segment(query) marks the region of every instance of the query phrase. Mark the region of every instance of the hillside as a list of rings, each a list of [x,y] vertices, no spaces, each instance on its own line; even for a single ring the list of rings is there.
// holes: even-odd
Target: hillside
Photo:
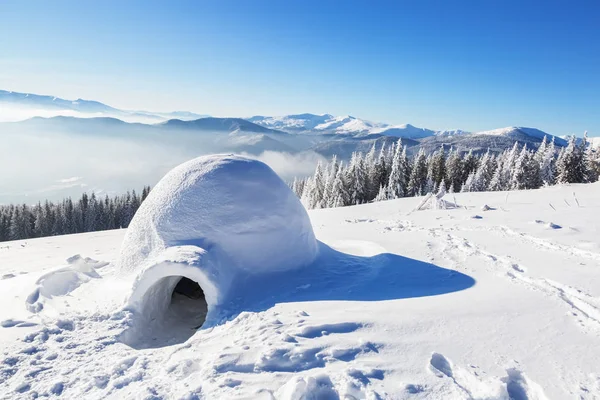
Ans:
[[[0,367],[0,394],[8,399],[61,394],[64,398],[214,398],[297,399],[301,398],[430,399],[596,399],[600,393],[600,376],[596,367],[600,354],[600,207],[599,183],[548,188],[530,191],[455,194],[450,200],[461,205],[457,209],[413,211],[421,199],[410,198],[344,208],[310,211],[310,219],[325,258],[310,269],[247,281],[256,293],[231,305],[245,310],[212,327],[200,330],[185,342],[145,349],[127,346],[121,338],[130,321],[122,305],[129,284],[120,278],[115,265],[125,230],[121,230],[3,243],[0,247],[0,341],[3,351]]]
[[[231,132],[240,131],[256,133],[286,134],[283,132],[271,129],[261,126],[240,118],[222,118],[209,117],[187,121],[176,119],[169,120],[160,124],[162,127],[169,128],[182,129],[211,132]]]

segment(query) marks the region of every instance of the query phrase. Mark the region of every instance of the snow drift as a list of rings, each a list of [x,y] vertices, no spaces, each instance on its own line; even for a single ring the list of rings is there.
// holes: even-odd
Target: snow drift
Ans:
[[[128,229],[121,248],[118,269],[123,278],[133,277],[133,288],[127,304],[135,316],[135,324],[138,328],[160,330],[158,325],[169,326],[170,337],[178,326],[183,335],[188,337],[205,322],[215,322],[220,313],[219,307],[235,294],[236,282],[250,275],[293,269],[311,264],[317,256],[318,247],[308,215],[296,196],[280,178],[264,163],[234,155],[217,155],[196,158],[173,169],[156,186],[137,212]]]

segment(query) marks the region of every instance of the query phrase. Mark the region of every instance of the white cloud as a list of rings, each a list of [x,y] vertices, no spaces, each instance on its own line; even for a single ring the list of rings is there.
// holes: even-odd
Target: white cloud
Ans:
[[[69,177],[71,178],[66,178],[58,180],[57,182],[60,183],[73,183],[78,181],[82,179],[82,177]]]
[[[288,181],[296,177],[304,177],[313,174],[316,166],[319,161],[325,162],[327,160],[321,155],[311,151],[307,151],[295,154],[283,152],[266,151],[257,156],[256,155],[242,154],[247,157],[257,159],[267,164],[283,179]]]

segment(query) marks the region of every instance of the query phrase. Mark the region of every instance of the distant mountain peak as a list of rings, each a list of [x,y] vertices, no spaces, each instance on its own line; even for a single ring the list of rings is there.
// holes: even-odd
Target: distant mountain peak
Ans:
[[[54,96],[48,95],[42,95],[27,93],[21,93],[12,91],[0,90],[0,104],[30,111],[18,114],[26,116],[12,121],[25,119],[36,116],[57,116],[61,115],[82,117],[84,118],[92,116],[97,117],[109,117],[118,118],[128,122],[151,122],[164,121],[176,117],[183,119],[197,119],[205,116],[189,112],[161,113],[156,113],[144,111],[134,111],[118,109],[95,100],[89,100],[78,98],[75,100],[69,100]]]

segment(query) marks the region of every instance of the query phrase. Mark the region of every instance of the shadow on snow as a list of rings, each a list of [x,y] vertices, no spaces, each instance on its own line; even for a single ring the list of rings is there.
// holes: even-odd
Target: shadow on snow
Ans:
[[[379,301],[441,295],[468,289],[477,282],[469,276],[454,270],[446,269],[433,264],[389,253],[384,253],[369,257],[351,255],[335,250],[319,241],[320,254],[317,260],[309,266],[297,270],[255,275],[249,274],[238,278],[234,285],[241,290],[234,294],[235,298],[231,299],[228,309],[239,311],[224,317],[230,318],[242,311],[263,311],[278,303],[320,301]]]

